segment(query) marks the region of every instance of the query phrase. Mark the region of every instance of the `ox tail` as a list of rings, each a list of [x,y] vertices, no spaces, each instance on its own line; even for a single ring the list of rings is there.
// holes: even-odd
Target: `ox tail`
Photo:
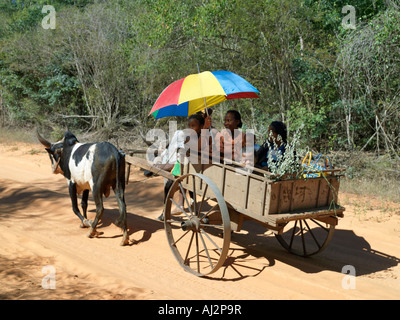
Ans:
[[[126,167],[125,154],[121,152],[123,151],[116,151],[117,154],[115,154],[116,162],[116,188],[121,188],[123,192],[125,189],[125,165]]]
[[[125,185],[125,155],[116,149],[115,148],[114,154],[116,162],[116,185],[114,190],[120,210],[120,215],[118,219],[117,219],[115,223],[122,228],[126,230],[126,205],[124,197]]]

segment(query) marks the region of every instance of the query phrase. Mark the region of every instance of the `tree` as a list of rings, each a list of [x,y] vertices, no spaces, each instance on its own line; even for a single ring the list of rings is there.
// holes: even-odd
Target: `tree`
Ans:
[[[338,86],[344,110],[346,114],[346,129],[349,147],[353,147],[355,142],[353,138],[354,122],[360,123],[358,141],[362,143],[364,149],[375,137],[376,141],[375,147],[379,152],[382,142],[387,152],[398,152],[399,140],[399,133],[398,125],[394,123],[392,119],[398,119],[399,113],[398,104],[400,100],[400,89],[399,85],[400,69],[399,61],[400,57],[400,11],[389,8],[370,21],[345,36],[342,42],[343,46],[338,56],[337,63],[337,76]]]

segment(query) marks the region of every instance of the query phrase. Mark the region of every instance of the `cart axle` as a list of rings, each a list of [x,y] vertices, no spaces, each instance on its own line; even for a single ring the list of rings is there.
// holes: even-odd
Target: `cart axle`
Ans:
[[[181,227],[183,231],[192,230],[190,231],[199,232],[200,230],[200,219],[196,216],[194,216],[187,220],[181,223]]]

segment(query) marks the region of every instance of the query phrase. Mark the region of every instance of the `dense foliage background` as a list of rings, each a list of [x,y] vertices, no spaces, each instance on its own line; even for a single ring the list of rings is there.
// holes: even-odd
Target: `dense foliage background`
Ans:
[[[320,150],[359,149],[385,152],[398,158],[400,147],[400,0],[351,0],[356,10],[356,29],[342,28],[342,19],[347,15],[341,11],[348,1],[340,0],[169,0],[83,0],[51,1],[56,10],[56,29],[43,29],[41,23],[46,14],[41,9],[48,1],[0,0],[0,126],[43,126],[55,132],[66,125],[79,130],[104,130],[110,135],[120,129],[163,127],[167,120],[154,120],[148,113],[158,96],[168,84],[191,73],[196,73],[198,63],[201,70],[228,70],[241,75],[261,91],[260,99],[237,100],[222,103],[215,108],[214,124],[218,127],[226,109],[237,108],[242,114],[247,128],[255,128],[259,140],[263,138],[271,120],[284,120],[291,131],[301,130],[303,139],[312,147]]]

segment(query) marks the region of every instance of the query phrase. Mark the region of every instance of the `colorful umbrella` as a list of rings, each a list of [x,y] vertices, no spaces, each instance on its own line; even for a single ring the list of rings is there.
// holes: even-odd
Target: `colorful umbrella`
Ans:
[[[241,77],[229,71],[207,71],[197,74],[192,74],[182,79],[176,81],[169,85],[161,94],[155,103],[149,114],[151,114],[157,119],[170,116],[188,116],[209,107],[226,100],[244,98],[258,98],[259,91],[248,82]]]

